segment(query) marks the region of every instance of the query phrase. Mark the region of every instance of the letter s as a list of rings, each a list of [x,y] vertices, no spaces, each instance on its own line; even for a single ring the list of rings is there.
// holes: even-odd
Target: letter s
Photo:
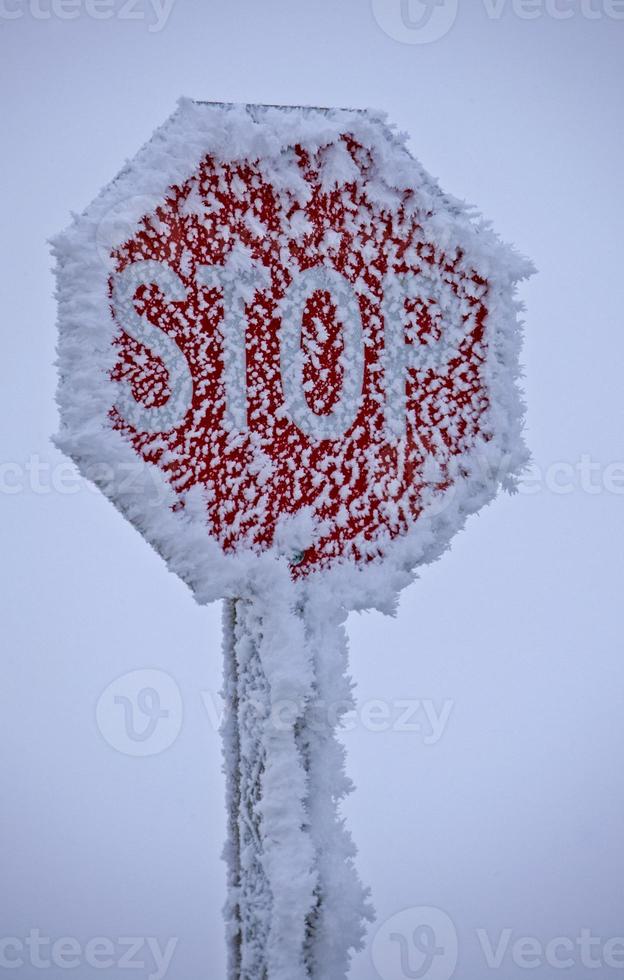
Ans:
[[[114,278],[112,297],[113,310],[118,323],[126,333],[138,342],[145,345],[162,360],[168,373],[168,386],[171,393],[165,405],[158,407],[148,407],[140,404],[133,396],[128,382],[120,382],[122,390],[115,404],[116,409],[126,422],[140,432],[151,433],[170,431],[181,424],[192,404],[193,382],[186,358],[174,340],[135,311],[134,298],[139,286],[157,285],[169,302],[183,301],[187,296],[182,281],[169,266],[155,260],[141,260],[128,266]]]

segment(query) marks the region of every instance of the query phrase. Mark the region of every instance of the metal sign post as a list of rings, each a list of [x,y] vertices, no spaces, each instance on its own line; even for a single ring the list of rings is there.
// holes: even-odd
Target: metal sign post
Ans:
[[[224,598],[224,754],[229,814],[227,920],[230,980],[342,980],[361,941],[371,908],[353,865],[355,849],[339,815],[340,802],[350,790],[336,728],[352,703],[344,621],[349,610],[375,608],[390,613],[419,566],[437,559],[470,515],[492,500],[501,487],[511,489],[527,458],[521,437],[523,407],[517,387],[520,330],[514,286],[531,268],[456,200],[446,196],[410,155],[401,136],[377,113],[338,109],[210,104],[182,100],[174,114],[53,246],[57,261],[61,429],[56,442],[127,517],[202,603]]]

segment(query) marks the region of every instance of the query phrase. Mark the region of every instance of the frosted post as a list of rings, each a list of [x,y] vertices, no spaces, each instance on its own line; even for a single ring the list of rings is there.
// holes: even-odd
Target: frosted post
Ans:
[[[346,675],[346,645],[341,613],[325,598],[309,598],[296,609],[272,611],[263,598],[228,600],[223,610],[224,694],[226,712],[222,728],[224,763],[227,783],[228,837],[224,853],[227,864],[228,898],[225,909],[228,956],[228,980],[343,980],[347,975],[351,951],[360,947],[369,910],[353,862],[355,849],[340,820],[336,805],[352,787],[344,774],[343,750],[336,738],[334,727],[351,703],[350,681]],[[290,665],[284,647],[295,641],[298,648],[289,647]]]

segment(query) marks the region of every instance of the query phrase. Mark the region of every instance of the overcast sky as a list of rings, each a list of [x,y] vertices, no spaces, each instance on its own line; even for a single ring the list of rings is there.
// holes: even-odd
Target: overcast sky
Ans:
[[[94,197],[186,94],[197,99],[379,107],[410,134],[412,151],[448,191],[475,204],[540,270],[521,292],[527,307],[525,351],[528,440],[536,464],[520,495],[500,499],[471,521],[446,555],[403,594],[398,618],[350,617],[351,660],[360,709],[346,740],[356,790],[345,809],[378,914],[368,946],[353,963],[353,980],[449,979],[457,939],[460,980],[481,980],[504,929],[513,930],[494,978],[545,977],[585,978],[617,976],[618,936],[624,935],[622,569],[624,558],[622,77],[624,60],[624,4],[615,0],[555,3],[451,0],[424,12],[418,0],[401,12],[400,0],[226,2],[94,0],[0,0],[3,354],[0,364],[2,415],[0,502],[2,638],[0,737],[4,755],[0,937],[23,939],[36,928],[47,938],[109,939],[118,958],[109,970],[81,963],[79,978],[121,976],[120,937],[178,939],[166,976],[174,980],[224,977],[222,842],[226,826],[216,718],[220,680],[220,608],[203,608],[105,499],[79,481],[48,440],[58,425],[54,403],[55,310],[47,240]],[[133,744],[100,706],[155,677],[171,716],[158,751],[146,758],[128,754]],[[423,975],[413,930],[428,922],[443,950]],[[41,977],[30,952],[13,944],[6,957],[22,957],[15,979]],[[154,974],[154,957],[145,943],[132,977]],[[393,933],[404,933],[412,959],[401,961]],[[68,969],[51,964],[45,976],[64,977]],[[531,949],[513,944],[528,935]]]

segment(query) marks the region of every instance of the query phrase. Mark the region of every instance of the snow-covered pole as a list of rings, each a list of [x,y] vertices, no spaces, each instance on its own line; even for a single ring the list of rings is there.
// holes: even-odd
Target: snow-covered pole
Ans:
[[[224,603],[224,764],[227,782],[228,836],[225,850],[228,872],[228,897],[225,909],[228,950],[228,980],[343,980],[347,974],[351,951],[362,944],[364,920],[371,915],[353,863],[355,849],[338,816],[337,805],[351,787],[344,774],[343,750],[333,730],[351,703],[351,686],[346,674],[346,643],[340,610],[313,593],[295,598],[287,588],[280,597],[258,594]]]

